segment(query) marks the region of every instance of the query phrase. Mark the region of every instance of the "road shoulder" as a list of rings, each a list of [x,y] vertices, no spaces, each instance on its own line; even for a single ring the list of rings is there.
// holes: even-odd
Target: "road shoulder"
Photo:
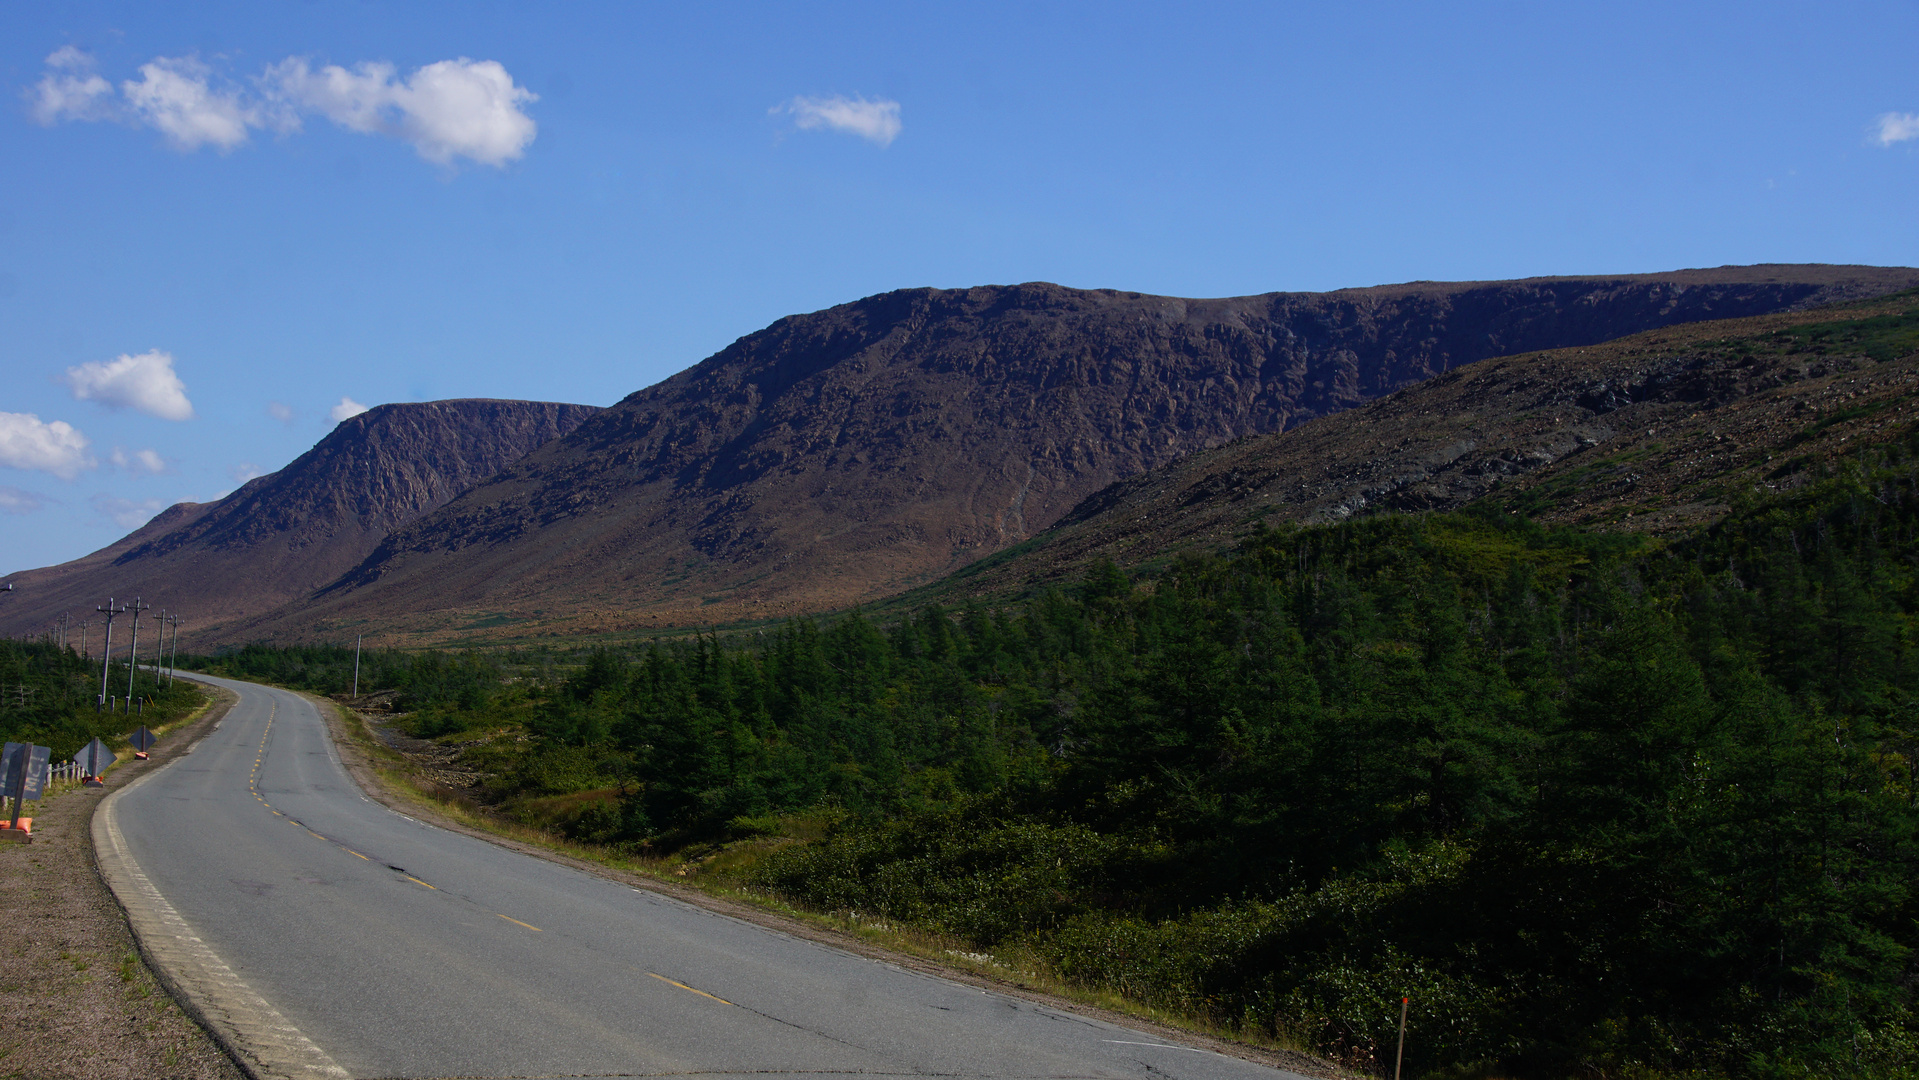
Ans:
[[[144,961],[128,919],[97,871],[91,823],[103,799],[173,760],[222,717],[232,698],[227,694],[198,718],[169,730],[148,761],[128,760],[107,773],[105,788],[74,788],[42,801],[36,814],[32,844],[0,844],[0,910],[8,913],[6,965],[0,976],[0,1076],[137,1080],[165,1077],[187,1080],[239,1080],[243,1073]]]

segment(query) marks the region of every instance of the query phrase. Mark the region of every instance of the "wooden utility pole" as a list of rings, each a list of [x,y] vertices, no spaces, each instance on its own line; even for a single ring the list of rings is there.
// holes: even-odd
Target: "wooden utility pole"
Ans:
[[[137,671],[137,635],[140,613],[146,610],[150,610],[150,606],[144,605],[141,598],[137,597],[135,601],[125,609],[132,614],[132,636],[130,648],[129,671],[127,698],[129,711],[131,710],[134,691],[134,678]]]
[[[113,619],[126,609],[115,606],[111,596],[104,607],[97,607],[96,610],[106,616],[105,634],[103,648],[103,661],[100,690],[96,708],[104,708],[107,704],[107,682],[110,662],[111,640],[111,628]]]
[[[168,617],[172,628],[171,649],[169,653],[167,683],[169,687],[173,684],[174,678],[177,671],[177,639],[179,626],[182,621],[177,614]]]

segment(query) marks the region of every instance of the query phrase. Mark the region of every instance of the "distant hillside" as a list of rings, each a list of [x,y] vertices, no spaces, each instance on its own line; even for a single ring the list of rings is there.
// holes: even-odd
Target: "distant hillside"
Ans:
[[[1673,323],[1779,311],[1912,287],[1919,273],[1908,269],[1766,266],[1603,278],[1561,278],[1493,283],[1420,283],[1327,293],[1193,300],[1035,284],[962,290],[905,290],[778,322],[682,373],[634,395],[421,521],[386,538],[360,568],[289,612],[228,627],[230,638],[336,636],[348,627],[390,630],[419,641],[632,629],[825,609],[884,596],[947,573],[1044,530],[1092,492],[1188,454],[1325,416],[1488,357],[1564,345],[1590,344]]]
[[[581,405],[477,399],[382,405],[339,424],[311,450],[275,474],[254,479],[217,503],[179,503],[110,547],[69,563],[12,575],[17,589],[0,609],[0,629],[10,634],[42,629],[65,610],[77,621],[109,598],[141,599],[185,615],[196,629],[273,609],[328,583],[361,561],[390,531],[407,525],[545,443],[572,430],[599,409]]]
[[[1900,441],[1919,424],[1919,294],[1907,293],[1843,308],[1695,324],[1645,333],[1605,344],[1502,358],[1442,376],[1336,417],[1194,455],[1094,494],[1035,543],[934,588],[950,598],[1011,594],[1078,577],[1094,559],[1133,566],[1231,545],[1260,524],[1324,522],[1366,513],[1459,507],[1482,497],[1546,521],[1661,534],[1717,520],[1741,492],[1790,490],[1853,446]]]

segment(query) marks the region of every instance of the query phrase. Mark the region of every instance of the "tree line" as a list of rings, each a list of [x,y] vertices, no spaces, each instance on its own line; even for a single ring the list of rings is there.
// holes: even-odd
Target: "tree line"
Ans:
[[[9,741],[47,745],[53,762],[65,761],[96,737],[111,742],[141,726],[156,727],[190,714],[204,699],[201,691],[191,684],[155,679],[144,665],[134,680],[134,695],[145,704],[142,713],[101,711],[97,706],[103,666],[99,660],[85,658],[75,649],[58,645],[49,635],[34,639],[0,639],[0,736]],[[108,666],[106,683],[112,695],[124,694],[128,685],[128,666],[123,662]]]

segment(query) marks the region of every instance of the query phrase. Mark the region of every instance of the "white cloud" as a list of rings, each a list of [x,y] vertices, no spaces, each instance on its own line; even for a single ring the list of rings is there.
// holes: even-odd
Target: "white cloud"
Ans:
[[[173,357],[166,352],[151,350],[139,355],[122,354],[112,362],[90,362],[67,370],[66,381],[76,399],[97,401],[113,407],[130,407],[163,419],[183,421],[194,417],[193,408],[185,393],[185,387],[173,369]]]
[[[225,152],[247,141],[249,127],[261,124],[259,109],[243,102],[237,89],[214,89],[209,83],[211,70],[197,59],[161,57],[141,66],[141,81],[125,81],[120,86],[125,99],[137,116],[166,135],[176,148],[189,152],[210,143]]]
[[[275,400],[268,403],[266,410],[269,416],[285,425],[290,425],[294,422],[295,414],[291,407],[282,402]]]
[[[1883,147],[1888,147],[1897,142],[1919,138],[1919,114],[1911,114],[1888,113],[1879,117],[1876,141]]]
[[[252,462],[242,462],[229,470],[230,476],[236,485],[242,485],[254,478],[264,475],[263,471]]]
[[[64,421],[43,422],[34,414],[0,412],[0,466],[43,471],[71,481],[81,470],[95,467],[96,461],[86,452],[89,442],[85,436]]]
[[[131,500],[101,494],[93,497],[90,501],[94,509],[121,528],[131,530],[143,525],[166,506],[160,499]]]
[[[424,159],[445,165],[458,156],[498,167],[520,158],[537,133],[537,124],[520,109],[538,96],[515,84],[506,69],[496,61],[474,61],[464,57],[426,65],[402,81],[391,64],[362,62],[351,71],[334,64],[313,72],[304,59],[292,58],[269,69],[263,81],[296,116],[298,111],[315,112],[354,132],[395,136],[411,144]]]
[[[390,63],[361,63],[350,69],[331,64],[316,70],[299,56],[269,66],[245,88],[223,79],[205,63],[193,57],[158,57],[139,68],[141,78],[120,83],[121,102],[114,99],[112,85],[93,71],[93,59],[70,45],[47,57],[48,73],[25,93],[34,119],[49,125],[65,120],[131,119],[162,131],[176,148],[187,152],[210,144],[224,152],[247,142],[252,129],[270,128],[286,134],[299,131],[305,115],[320,115],[351,131],[393,137],[409,143],[425,159],[443,165],[462,158],[498,167],[522,157],[537,134],[537,124],[522,108],[539,97],[518,84],[498,61],[461,58],[424,65],[402,79]]]
[[[897,101],[848,98],[838,95],[824,98],[796,97],[768,111],[771,115],[788,114],[793,117],[795,126],[802,130],[827,129],[857,135],[883,147],[889,145],[901,132],[900,105]]]
[[[115,111],[112,85],[94,70],[93,57],[68,44],[45,58],[49,72],[36,84],[24,92],[32,119],[48,127],[63,120],[99,120],[111,118]]]
[[[0,512],[11,514],[28,514],[41,509],[49,500],[37,494],[10,486],[0,485]]]
[[[329,415],[336,424],[368,411],[368,407],[344,395],[338,404],[331,409]]]
[[[129,453],[122,447],[116,446],[109,456],[110,463],[116,467],[137,473],[160,474],[167,471],[167,463],[155,450],[148,448]]]

